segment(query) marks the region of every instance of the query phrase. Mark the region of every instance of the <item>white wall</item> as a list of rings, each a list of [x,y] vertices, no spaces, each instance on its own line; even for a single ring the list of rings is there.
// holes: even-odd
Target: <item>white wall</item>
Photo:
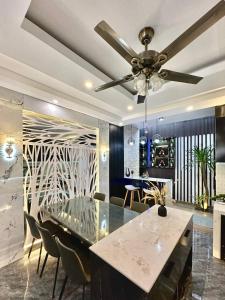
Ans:
[[[131,135],[131,127],[130,125],[124,127],[124,176],[126,172],[126,168],[129,168],[131,172],[132,169],[134,172],[133,176],[139,176],[139,129],[135,127],[134,126],[132,130],[133,132],[133,137],[135,141],[135,143],[132,147],[128,144],[128,140]]]

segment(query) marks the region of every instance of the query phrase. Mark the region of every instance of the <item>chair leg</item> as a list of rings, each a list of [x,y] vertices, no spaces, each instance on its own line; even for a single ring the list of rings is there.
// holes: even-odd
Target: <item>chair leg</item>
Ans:
[[[137,190],[139,202],[141,202],[140,195],[140,194],[139,190]]]
[[[130,202],[130,210],[132,207],[134,194],[134,191],[131,191]]]
[[[53,288],[52,299],[54,298],[56,284],[58,272],[59,263],[60,259],[60,257],[58,257],[57,262],[56,270],[55,275],[54,284]]]
[[[34,237],[32,240],[32,243],[29,251],[28,258],[30,257],[32,250],[35,239]]]
[[[146,204],[147,200],[147,195],[145,194],[144,200],[144,204]]]
[[[42,277],[45,266],[48,258],[48,253],[46,253],[46,254],[42,268],[40,275],[40,279]]]
[[[85,284],[83,284],[83,287],[82,300],[86,299],[85,298]]]
[[[126,192],[124,203],[124,208],[125,206],[128,194],[128,189]]]
[[[42,251],[42,243],[41,241],[40,249],[38,262],[37,271],[36,271],[38,274],[39,270],[40,263]]]
[[[68,276],[66,276],[63,283],[59,298],[59,300],[61,300],[64,292],[65,288],[68,278]]]

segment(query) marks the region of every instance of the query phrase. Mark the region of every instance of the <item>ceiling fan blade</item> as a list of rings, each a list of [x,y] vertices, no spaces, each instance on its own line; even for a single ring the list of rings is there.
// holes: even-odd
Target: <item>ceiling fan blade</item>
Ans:
[[[145,100],[146,96],[138,95],[137,100],[137,104],[141,104],[145,102]]]
[[[194,40],[223,17],[225,16],[225,1],[223,0],[219,2],[211,9],[196,22],[190,27],[174,41],[166,48],[161,52],[161,54],[165,54],[167,57],[165,61],[163,61],[163,64],[183,49]]]
[[[163,69],[158,73],[159,77],[165,80],[181,82],[186,83],[193,84],[197,84],[203,77],[196,76],[188,74],[172,71],[164,69]]]
[[[101,21],[94,29],[100,36],[124,58],[128,61],[127,62],[131,64],[131,62],[132,58],[137,57],[138,57],[138,55],[132,48],[128,46],[124,40],[120,37],[118,35],[105,21]]]
[[[134,75],[130,74],[123,77],[123,78],[112,81],[107,83],[100,86],[95,89],[95,92],[101,91],[112,87],[118,85],[120,85],[129,81],[133,80],[133,76]]]

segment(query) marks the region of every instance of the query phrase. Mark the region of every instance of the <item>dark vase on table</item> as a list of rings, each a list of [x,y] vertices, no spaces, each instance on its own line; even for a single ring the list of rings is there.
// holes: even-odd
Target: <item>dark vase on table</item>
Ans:
[[[126,174],[125,172],[126,177],[130,177],[130,172],[129,168],[126,168]]]
[[[162,217],[166,217],[167,215],[167,210],[165,206],[166,205],[160,205],[158,208],[158,215]]]

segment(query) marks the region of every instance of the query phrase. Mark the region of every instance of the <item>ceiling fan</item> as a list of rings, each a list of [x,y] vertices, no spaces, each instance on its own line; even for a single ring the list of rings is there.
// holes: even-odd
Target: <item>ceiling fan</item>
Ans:
[[[177,72],[165,69],[161,69],[161,66],[183,49],[220,19],[225,16],[225,0],[221,0],[211,9],[190,27],[166,48],[160,52],[153,50],[148,50],[148,47],[154,35],[154,29],[151,27],[146,27],[141,30],[138,36],[140,41],[144,45],[145,50],[138,54],[130,47],[126,43],[105,21],[102,21],[93,29],[131,65],[132,69],[132,73],[121,78],[107,83],[100,86],[95,89],[96,92],[104,90],[114,86],[119,85],[134,80],[134,86],[137,91],[138,98],[137,103],[144,103],[147,93],[150,88],[157,89],[157,84],[161,87],[160,81],[166,80],[167,81],[174,81],[192,84],[197,84],[203,77]]]

